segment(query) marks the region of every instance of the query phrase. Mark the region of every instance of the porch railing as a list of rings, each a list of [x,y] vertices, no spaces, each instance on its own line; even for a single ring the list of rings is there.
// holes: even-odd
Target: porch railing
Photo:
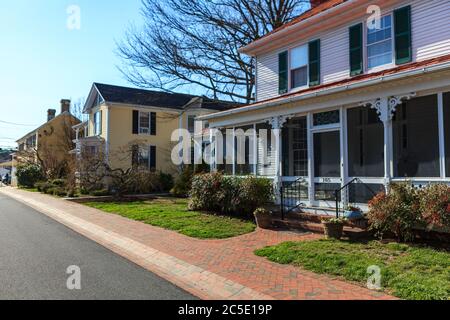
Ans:
[[[335,193],[336,213],[336,218],[340,217],[339,211],[340,213],[340,203],[344,202],[344,205],[348,203],[349,192],[352,185],[359,184],[363,185],[373,196],[376,196],[376,192],[365,183],[359,178],[354,178],[349,182],[345,185],[339,189],[335,190],[334,195]]]
[[[281,185],[280,193],[281,197],[281,210],[282,220],[284,220],[287,214],[288,214],[299,208],[306,206],[302,201],[308,198],[308,192],[309,188],[308,184],[303,177],[294,181],[283,181]]]

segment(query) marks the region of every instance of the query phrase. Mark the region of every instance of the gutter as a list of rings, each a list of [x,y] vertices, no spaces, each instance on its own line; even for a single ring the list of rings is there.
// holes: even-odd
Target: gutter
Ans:
[[[290,97],[283,100],[282,98],[276,101],[271,101],[264,103],[239,108],[223,112],[220,112],[209,115],[202,116],[197,119],[202,120],[208,120],[228,116],[245,112],[254,111],[275,106],[282,104],[286,104],[299,101],[345,91],[382,83],[408,77],[446,69],[450,68],[450,62],[445,62],[447,63],[413,70],[401,72],[391,75],[383,76],[379,78],[365,80],[353,84],[349,84],[319,91],[302,95]]]
[[[349,6],[360,0],[349,0],[329,9],[319,13],[307,19],[300,22],[296,23],[277,32],[271,34],[253,42],[237,50],[241,53],[252,55],[250,52],[256,47],[260,47],[264,45],[268,42],[272,41],[272,38],[277,37],[275,38],[281,37],[286,33],[290,33],[291,31],[301,27],[323,17],[333,13],[338,10],[344,9]]]

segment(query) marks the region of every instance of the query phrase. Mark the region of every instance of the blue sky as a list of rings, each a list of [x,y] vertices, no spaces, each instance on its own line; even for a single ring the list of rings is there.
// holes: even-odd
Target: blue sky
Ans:
[[[9,145],[15,146],[14,141],[33,129],[33,126],[18,126],[5,124],[5,122],[34,125],[39,125],[46,121],[46,110],[53,107],[59,111],[59,102],[63,97],[75,101],[88,95],[92,81],[123,85],[128,85],[116,67],[121,62],[114,52],[116,48],[115,41],[121,40],[130,24],[137,24],[141,22],[140,10],[141,4],[140,0],[6,0],[0,0],[0,148]],[[81,10],[81,30],[68,30],[67,25],[68,15],[66,11],[70,5],[77,5]]]

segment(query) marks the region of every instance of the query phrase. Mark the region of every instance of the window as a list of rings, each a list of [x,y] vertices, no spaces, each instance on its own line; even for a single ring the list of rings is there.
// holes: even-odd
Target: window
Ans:
[[[149,167],[150,159],[150,155],[149,148],[140,148],[139,151],[138,163],[139,165],[140,166],[148,168]]]
[[[398,107],[393,123],[394,155],[394,173],[395,177],[404,178],[413,178],[440,177],[439,144],[438,119],[437,95],[431,95],[413,99],[404,103]]]
[[[330,125],[335,124],[339,124],[340,122],[340,111],[338,110],[334,110],[334,111],[319,113],[313,115],[313,125],[316,126]]]
[[[348,153],[349,177],[384,177],[384,130],[383,123],[380,121],[376,110],[370,108],[360,107],[347,110],[348,144]]]
[[[291,89],[302,87],[308,85],[308,45],[295,48],[290,51],[290,61]]]
[[[139,133],[142,134],[150,134],[150,113],[146,112],[140,112],[139,115]]]
[[[196,116],[188,116],[188,130],[192,135],[195,131],[195,120]]]
[[[304,177],[308,176],[308,152],[307,129],[307,122],[306,117],[290,119],[282,130],[283,139],[282,143],[283,161],[283,175],[287,176]]]
[[[101,135],[102,133],[102,113],[103,112],[99,111],[94,114],[94,135],[97,136]]]
[[[393,59],[393,52],[392,29],[392,17],[393,16],[389,15],[382,18],[381,21],[380,29],[374,28],[367,28],[367,46],[368,64],[368,68],[371,69],[380,66],[392,63]]]
[[[132,164],[134,167],[138,166],[142,168],[153,170],[157,169],[156,168],[156,147],[154,146],[142,146],[134,145],[132,148]]]

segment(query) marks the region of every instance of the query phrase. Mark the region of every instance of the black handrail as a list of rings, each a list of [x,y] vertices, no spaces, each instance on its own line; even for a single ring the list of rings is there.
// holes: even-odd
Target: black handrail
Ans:
[[[281,184],[280,192],[281,198],[281,210],[282,220],[284,220],[286,215],[298,208],[304,206],[304,205],[301,201],[301,189],[302,185],[299,183],[304,182],[304,178],[300,178],[296,180],[291,182],[288,182],[288,187],[285,187],[285,181],[282,181]],[[286,211],[286,205],[285,201],[287,197],[286,196],[289,196],[289,200],[293,198],[297,200],[298,204],[295,205],[290,208]],[[293,185],[297,185],[297,186],[293,192],[292,187],[293,186],[295,186]],[[286,190],[290,190],[290,191],[288,195],[286,194]]]
[[[364,186],[375,196],[376,194],[372,189],[359,178],[355,178],[353,179],[345,185],[339,189],[336,189],[335,192],[336,211],[336,218],[340,219],[339,218],[339,195],[344,189],[348,189],[349,186],[357,182],[362,184]]]

